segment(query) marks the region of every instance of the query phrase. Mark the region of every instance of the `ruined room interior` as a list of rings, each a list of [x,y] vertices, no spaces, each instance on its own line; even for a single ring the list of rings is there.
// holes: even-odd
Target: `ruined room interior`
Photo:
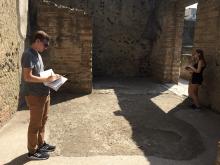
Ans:
[[[207,62],[207,66],[204,72],[204,81],[199,90],[199,97],[202,104],[208,111],[218,114],[220,111],[220,89],[219,85],[220,81],[220,30],[220,2],[216,0],[128,0],[95,0],[91,1],[85,0],[78,1],[74,0],[27,0],[23,1],[3,0],[0,4],[2,7],[0,22],[0,83],[1,87],[0,94],[0,127],[6,125],[21,108],[23,104],[22,98],[19,94],[20,79],[21,73],[20,59],[23,51],[29,46],[30,37],[36,30],[41,29],[47,32],[50,36],[50,47],[44,54],[43,58],[46,68],[52,68],[58,73],[62,75],[67,75],[68,80],[59,92],[64,93],[65,99],[57,101],[61,104],[73,96],[70,95],[89,96],[101,89],[102,94],[108,94],[109,91],[116,94],[120,103],[119,107],[127,110],[127,105],[123,105],[124,98],[120,100],[121,90],[117,91],[117,88],[125,88],[118,85],[113,92],[111,89],[115,84],[114,80],[119,80],[126,83],[134,83],[141,87],[147,84],[150,85],[145,89],[151,90],[151,83],[139,83],[139,81],[146,80],[150,80],[159,84],[172,84],[170,87],[177,85],[183,80],[187,84],[189,80],[189,75],[184,69],[190,62],[192,51],[197,48],[203,49],[205,53],[205,58]],[[132,126],[133,134],[133,138],[140,147],[145,156],[157,152],[153,149],[149,151],[143,147],[144,143],[135,134],[136,119],[132,119],[130,115],[123,115],[123,112],[116,111],[114,116],[123,116]],[[179,159],[177,160],[194,158],[205,149],[202,145],[187,155],[181,154],[173,156],[169,151],[160,151],[156,155],[164,158]],[[198,133],[192,131],[198,142],[193,141],[191,138],[185,140],[192,140],[185,146],[188,150],[190,145],[195,146],[202,143]],[[190,12],[196,13],[196,18],[189,17],[186,13],[187,7],[197,3],[197,9]],[[176,107],[170,106],[173,112],[180,107],[179,101],[174,100]],[[155,137],[159,133],[153,129],[147,128]],[[109,84],[102,89],[103,84],[99,82],[103,80]],[[135,90],[130,93],[135,95],[136,90],[140,92],[139,87],[134,86]],[[172,131],[165,133],[167,137],[171,136]],[[195,129],[186,124],[185,127],[191,130]],[[165,91],[155,87],[161,94]],[[136,97],[142,99],[142,93]],[[130,96],[127,100],[132,100],[133,96]],[[181,145],[173,149],[177,151]],[[174,139],[180,138],[177,134]],[[133,151],[129,151],[128,154],[133,154]],[[66,153],[67,157],[72,154]],[[151,124],[156,126],[156,122]],[[113,155],[118,153],[113,151]],[[176,121],[171,123],[175,125]],[[156,98],[156,94],[152,95]]]

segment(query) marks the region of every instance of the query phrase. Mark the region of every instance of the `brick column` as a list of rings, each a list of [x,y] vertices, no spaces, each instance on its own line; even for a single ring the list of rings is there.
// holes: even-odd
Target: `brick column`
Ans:
[[[199,93],[200,101],[205,105],[215,110],[220,112],[220,104],[219,100],[220,94],[220,89],[219,85],[220,81],[220,30],[219,32],[220,26],[220,2],[217,0],[211,0],[209,1],[201,0],[198,7],[197,22],[195,32],[195,39],[194,43],[196,48],[200,48],[204,50],[205,57],[207,64],[207,66],[204,72],[204,81],[199,91]]]
[[[180,63],[181,51],[182,43],[182,39],[184,12],[184,7],[182,3],[183,2],[171,2],[166,6],[162,6],[162,10],[160,14],[161,20],[161,27],[162,31],[160,36],[158,40],[154,43],[154,45],[151,57],[151,63],[153,76],[163,82],[178,82],[179,74]]]

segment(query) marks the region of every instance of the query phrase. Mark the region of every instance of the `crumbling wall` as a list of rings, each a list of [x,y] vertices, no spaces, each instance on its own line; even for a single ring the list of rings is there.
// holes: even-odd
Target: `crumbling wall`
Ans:
[[[0,21],[0,89],[0,126],[11,117],[11,116],[17,109],[19,94],[19,81],[20,77],[19,72],[19,59],[23,44],[22,35],[25,30],[24,27],[20,28],[20,23],[24,23],[25,21],[20,22],[20,18],[25,18],[18,13],[19,1],[11,0],[1,0],[0,3],[1,8],[0,13],[1,14]]]
[[[50,0],[58,4],[61,4],[73,8],[83,9],[89,13],[93,19],[93,76],[144,76],[150,74],[149,67],[150,65],[149,56],[151,52],[152,43],[151,40],[155,37],[153,29],[148,29],[149,25],[154,28],[158,24],[149,22],[148,19],[151,15],[151,18],[155,18],[154,8],[155,2],[154,0],[117,0],[113,1],[105,0],[92,0],[94,1],[83,0],[79,1],[75,0],[65,0],[61,1],[57,0]],[[155,22],[157,20],[151,19]]]
[[[32,32],[37,29],[43,30],[49,34],[51,38],[50,46],[47,52],[42,56],[45,64],[45,68],[52,68],[55,72],[65,76],[69,79],[61,89],[71,92],[86,93],[90,93],[92,89],[92,26],[92,22],[90,17],[82,10],[72,9],[63,6],[57,5],[51,2],[43,2],[38,0],[36,1],[32,1],[32,5],[31,9],[33,9],[32,13],[31,13],[35,20],[33,20],[31,25]]]

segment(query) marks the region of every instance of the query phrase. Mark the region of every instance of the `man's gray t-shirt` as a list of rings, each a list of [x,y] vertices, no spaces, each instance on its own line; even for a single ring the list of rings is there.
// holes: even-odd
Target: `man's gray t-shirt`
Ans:
[[[22,56],[21,63],[22,68],[31,68],[32,70],[32,74],[35,76],[40,76],[40,72],[44,71],[44,67],[43,62],[41,56],[38,52],[31,48],[28,48],[23,54]],[[24,81],[23,77],[23,73],[22,72],[21,90],[22,95],[27,96],[31,95],[36,96],[47,96],[49,93],[49,87],[46,86],[42,83],[38,83],[28,82]]]

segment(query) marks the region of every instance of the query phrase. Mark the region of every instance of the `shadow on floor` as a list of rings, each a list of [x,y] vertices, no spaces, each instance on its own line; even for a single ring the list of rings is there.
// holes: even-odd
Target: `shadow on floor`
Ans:
[[[31,160],[27,159],[27,154],[23,154],[18,157],[3,165],[23,165]]]
[[[119,80],[114,81],[108,80],[96,80],[94,84],[94,89],[114,89],[118,99],[118,103],[120,107],[120,110],[113,113],[117,116],[123,116],[130,124],[132,128],[132,137],[136,144],[142,151],[146,156],[155,156],[169,159],[178,160],[189,160],[193,158],[202,153],[205,149],[202,139],[198,131],[190,124],[182,120],[177,118],[172,114],[178,111],[183,110],[186,105],[187,100],[183,102],[171,110],[170,113],[166,113],[157,106],[151,99],[164,95],[165,99],[161,101],[166,102],[166,97],[170,97],[166,92],[166,88],[161,88],[161,85],[158,85],[151,81],[142,79],[137,79],[135,80]]]
[[[51,95],[51,105],[55,105],[66,101],[78,98],[87,95],[85,94],[76,94],[64,92],[52,92]]]
[[[55,105],[66,101],[81,97],[87,95],[85,94],[76,94],[64,92],[55,92],[51,91],[51,105]],[[22,97],[20,96],[18,108],[18,111],[23,110],[28,110],[28,108],[25,100],[24,97]]]

